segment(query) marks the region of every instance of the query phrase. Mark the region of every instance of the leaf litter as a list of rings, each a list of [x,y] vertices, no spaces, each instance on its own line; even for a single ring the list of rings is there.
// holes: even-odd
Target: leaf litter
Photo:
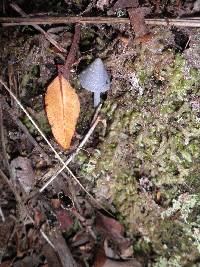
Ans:
[[[45,103],[47,116],[52,129],[52,132],[56,140],[64,149],[68,149],[70,146],[72,138],[74,134],[80,110],[80,103],[77,95],[75,91],[71,86],[69,82],[62,76],[61,77],[57,76],[51,83],[48,87],[45,96]]]
[[[102,203],[104,208],[115,212],[115,218],[96,211],[99,207],[96,203],[88,199],[86,192],[92,192],[96,182],[100,185],[101,180],[97,180],[99,173],[91,179],[90,173],[97,168],[97,165],[105,164],[100,175],[104,176],[104,187],[108,187],[113,184],[112,175],[119,170],[116,166],[111,168],[105,157],[105,162],[100,162],[102,146],[110,135],[109,131],[112,126],[111,134],[115,139],[115,128],[121,129],[120,123],[113,115],[115,111],[126,110],[130,110],[130,96],[139,93],[141,98],[145,92],[145,78],[143,70],[137,60],[138,73],[131,70],[131,58],[137,58],[142,51],[138,47],[156,52],[162,51],[162,42],[156,41],[156,33],[151,35],[152,29],[147,30],[144,24],[144,12],[137,19],[133,12],[137,12],[137,5],[128,1],[116,1],[116,6],[127,11],[132,18],[132,25],[139,42],[131,43],[135,35],[128,25],[126,29],[117,25],[113,26],[101,26],[90,32],[90,27],[83,26],[81,30],[86,32],[85,37],[79,36],[85,48],[84,53],[77,49],[78,34],[71,51],[77,51],[79,59],[76,63],[73,53],[67,64],[63,61],[61,65],[68,66],[66,77],[62,67],[56,73],[56,67],[51,65],[57,53],[51,46],[49,55],[44,49],[43,56],[47,53],[52,59],[40,64],[45,72],[52,73],[43,80],[42,92],[39,88],[32,88],[36,93],[31,92],[33,98],[42,93],[44,97],[45,88],[48,88],[45,97],[46,111],[56,143],[49,132],[46,146],[38,133],[33,133],[33,138],[51,159],[52,151],[57,155],[41,168],[37,168],[37,173],[20,172],[21,166],[15,166],[18,172],[17,177],[19,188],[23,188],[23,184],[30,187],[17,199],[19,210],[7,198],[12,206],[9,210],[5,204],[1,205],[6,222],[10,216],[19,219],[21,213],[24,220],[20,222],[16,220],[15,231],[25,233],[25,238],[18,234],[18,241],[22,247],[27,235],[31,241],[22,252],[21,256],[15,254],[9,255],[10,247],[4,244],[5,251],[2,258],[6,265],[7,259],[12,259],[15,267],[19,264],[30,264],[33,260],[36,266],[42,265],[73,266],[142,266],[139,262],[155,266],[161,266],[161,262],[167,260],[158,257],[160,252],[153,247],[151,251],[147,244],[151,242],[145,227],[141,222],[143,218],[147,218],[149,225],[158,218],[159,223],[159,212],[163,207],[158,206],[167,198],[163,188],[155,188],[155,184],[151,180],[148,173],[137,173],[139,182],[145,177],[152,186],[143,188],[144,192],[139,192],[138,196],[148,200],[148,203],[140,205],[142,210],[137,222],[131,214],[119,214],[118,205],[114,207],[112,198]],[[111,89],[107,94],[107,99],[93,130],[93,136],[89,133],[82,146],[81,140],[88,129],[80,118],[85,117],[88,126],[91,123],[94,110],[91,99],[88,94],[82,94],[77,74],[92,62],[101,57],[112,76],[112,84]],[[24,157],[27,162],[32,161],[32,168],[35,169],[35,159],[43,156],[39,153],[25,148],[23,150],[13,149],[13,144],[11,149],[7,150],[8,164],[1,166],[5,177],[9,177],[12,164],[19,156]],[[133,152],[126,141],[127,132],[120,130],[118,137],[121,143],[117,145],[117,141],[108,145],[112,150],[117,146],[117,150],[111,161],[116,162],[117,156],[128,170],[131,156]],[[75,206],[68,210],[64,209],[57,201],[61,189],[65,189],[66,198],[73,198]],[[117,180],[118,201],[138,209],[139,200],[135,199],[135,204],[125,199],[123,193],[124,187],[120,188],[121,184]],[[64,170],[69,163],[71,167],[67,169],[77,182],[75,174],[83,183],[84,187],[77,184],[70,183],[68,174],[59,171],[61,162]],[[37,189],[41,187],[43,174],[56,173],[53,178],[39,194]],[[112,1],[97,1],[102,12],[108,12],[113,3]],[[162,58],[155,63],[157,64],[154,79],[159,77],[163,83],[165,75],[159,67],[162,62]],[[26,108],[30,105],[28,94],[21,94],[17,96]],[[134,195],[134,187],[128,183],[128,177],[124,173],[120,179],[128,184],[127,191]],[[129,234],[126,223],[127,217],[130,218],[135,232],[133,236]],[[9,132],[12,124],[3,113],[4,119],[3,130]],[[18,249],[12,235],[8,237],[14,251]],[[80,11],[89,10],[87,6],[82,3],[78,7]],[[100,250],[104,250],[100,257],[103,261],[94,259]],[[160,191],[159,204],[154,202],[154,193],[157,197]],[[19,66],[23,67],[23,59],[21,63],[14,63],[15,68],[19,70]],[[8,135],[8,140],[2,139],[9,147],[11,140]],[[188,152],[181,153],[186,159],[190,159]],[[119,40],[125,40],[128,45],[123,47]],[[69,7],[76,7],[75,1],[70,1]],[[174,2],[164,8],[171,10]],[[26,91],[27,81],[20,90]],[[90,50],[91,46],[87,39],[92,40],[93,50]],[[37,112],[37,104],[30,108]],[[56,76],[55,80],[49,84],[49,79]],[[159,5],[157,0],[153,5],[152,9]],[[4,62],[8,59],[5,49]],[[23,74],[19,72],[19,79],[23,79]],[[5,201],[7,197],[7,193],[1,197]],[[150,219],[147,211],[154,214]],[[151,39],[143,34],[150,33]],[[123,121],[125,130],[128,122]],[[93,32],[100,32],[98,38]],[[29,47],[33,57],[35,52]],[[65,54],[58,58],[66,59]],[[171,257],[170,264],[176,261]],[[137,260],[129,260],[131,258],[136,256]],[[25,37],[29,40],[29,31]],[[104,149],[106,157],[110,155]],[[169,45],[178,49],[173,43]],[[122,148],[124,156],[119,153]],[[102,103],[106,97],[102,95]],[[108,104],[113,101],[117,105]],[[129,95],[124,94],[129,89]],[[191,101],[195,102],[193,94]],[[74,132],[79,129],[79,135]],[[29,252],[34,249],[34,255]],[[117,41],[113,41],[119,34]],[[55,251],[55,258],[51,257]],[[15,47],[14,40],[11,46]],[[38,73],[31,72],[32,76]],[[31,83],[30,76],[27,82]],[[105,201],[107,196],[104,190]],[[161,11],[163,8],[163,3],[161,3]],[[84,103],[84,115],[83,110],[82,103]],[[60,148],[57,144],[61,145],[64,149]],[[106,38],[106,42],[100,43]],[[140,153],[140,149],[134,153]],[[150,44],[153,39],[154,45]],[[74,30],[68,28],[69,32]],[[87,34],[93,36],[88,38]],[[152,78],[150,84],[154,83]],[[5,91],[1,90],[4,95]],[[153,213],[156,208],[157,212]],[[30,194],[26,193],[30,190]],[[143,243],[146,239],[147,243]]]

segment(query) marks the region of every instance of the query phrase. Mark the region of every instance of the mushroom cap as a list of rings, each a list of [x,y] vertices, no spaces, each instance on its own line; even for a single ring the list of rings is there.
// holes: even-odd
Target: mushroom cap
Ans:
[[[110,87],[110,79],[102,61],[100,58],[96,58],[84,71],[83,70],[79,76],[79,79],[81,84],[83,88],[87,89],[87,90],[95,93],[99,93],[107,91]]]

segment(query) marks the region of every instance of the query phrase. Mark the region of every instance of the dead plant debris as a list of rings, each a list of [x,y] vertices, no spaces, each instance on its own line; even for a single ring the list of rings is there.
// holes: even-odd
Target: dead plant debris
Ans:
[[[179,1],[149,0],[141,2],[128,0],[40,1],[30,0],[28,6],[26,1],[16,0],[11,4],[3,0],[0,6],[1,65],[0,94],[0,267],[18,266],[40,267],[115,267],[120,266],[129,267],[199,266],[200,240],[199,214],[200,200],[199,164],[200,150],[200,52],[199,48],[200,32],[196,27],[200,27],[199,10],[199,1]],[[100,63],[101,68],[92,69],[87,76],[83,75],[95,62]],[[14,11],[22,17],[15,17]],[[94,105],[92,96],[90,92],[94,92]]]

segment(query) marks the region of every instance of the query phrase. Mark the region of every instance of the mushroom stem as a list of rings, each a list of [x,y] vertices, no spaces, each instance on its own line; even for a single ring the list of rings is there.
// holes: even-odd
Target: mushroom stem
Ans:
[[[100,98],[100,93],[96,92],[94,92],[94,107],[97,107],[99,104],[101,99]]]

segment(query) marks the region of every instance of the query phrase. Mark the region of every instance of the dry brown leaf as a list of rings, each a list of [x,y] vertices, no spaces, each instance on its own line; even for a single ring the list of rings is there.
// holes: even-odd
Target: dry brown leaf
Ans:
[[[45,99],[46,111],[49,122],[52,128],[52,132],[57,142],[65,149],[69,148],[71,143],[72,138],[74,134],[76,125],[80,110],[80,104],[79,99],[75,91],[67,80],[62,76],[57,76],[48,87],[46,92]]]

